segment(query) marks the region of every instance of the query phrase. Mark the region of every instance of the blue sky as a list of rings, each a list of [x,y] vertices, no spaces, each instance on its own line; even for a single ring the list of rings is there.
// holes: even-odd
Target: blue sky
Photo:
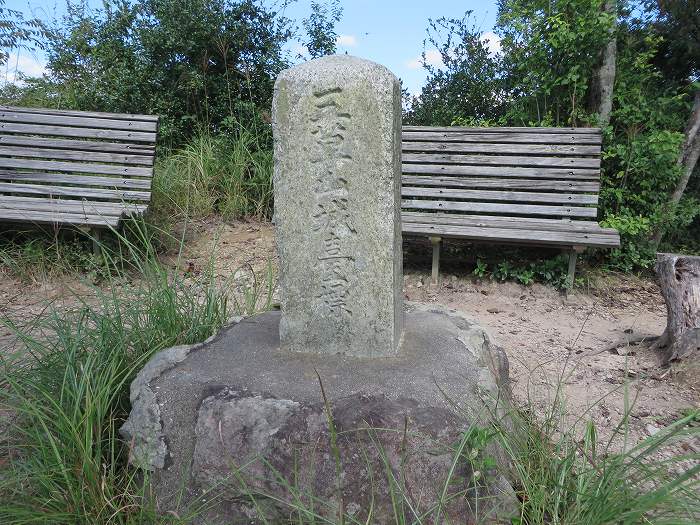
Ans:
[[[492,47],[497,48],[498,43],[495,35],[489,34],[495,22],[497,8],[496,1],[460,0],[342,0],[343,16],[336,29],[339,36],[338,51],[347,53],[376,61],[388,67],[403,80],[405,86],[412,92],[418,92],[425,79],[425,71],[419,66],[428,19],[442,17],[461,17],[468,10],[473,10],[473,20],[489,40]],[[49,19],[62,14],[65,10],[65,0],[7,0],[6,7],[43,19]],[[43,67],[43,56],[22,52],[13,58],[3,76],[13,81],[15,65],[28,74],[39,74]],[[298,0],[286,9],[286,16],[299,21],[309,14],[311,0]],[[437,65],[439,59],[436,53],[428,50],[427,59]],[[91,5],[100,6],[100,0],[88,0]],[[299,44],[291,44],[290,49],[297,53]],[[264,0],[269,5],[279,0]]]

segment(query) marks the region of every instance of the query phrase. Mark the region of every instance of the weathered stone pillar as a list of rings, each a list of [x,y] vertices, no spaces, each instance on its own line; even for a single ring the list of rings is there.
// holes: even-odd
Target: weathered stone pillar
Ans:
[[[387,68],[372,62],[344,54],[314,60],[282,72],[277,79],[273,104],[275,224],[280,267],[281,311],[280,335],[282,348],[290,351],[370,357],[392,356],[397,352],[403,328],[401,227],[400,220],[400,162],[401,102],[399,81]]]

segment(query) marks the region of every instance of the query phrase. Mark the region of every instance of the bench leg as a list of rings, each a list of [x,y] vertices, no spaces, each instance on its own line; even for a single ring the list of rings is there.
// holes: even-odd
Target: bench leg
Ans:
[[[441,237],[429,237],[433,247],[432,258],[432,284],[437,285],[439,281],[439,267],[440,253]]]
[[[97,228],[93,228],[91,231],[92,242],[93,250],[93,254],[97,259],[101,259],[102,255],[101,244],[101,229]]]
[[[575,274],[577,259],[578,254],[582,252],[584,248],[579,246],[574,246],[569,253],[569,261],[568,270],[565,289],[566,295],[572,289],[575,281]]]

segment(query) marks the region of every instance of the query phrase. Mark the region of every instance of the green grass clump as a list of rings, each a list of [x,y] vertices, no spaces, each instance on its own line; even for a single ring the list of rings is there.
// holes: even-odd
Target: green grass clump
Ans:
[[[258,308],[261,291],[247,287],[233,304],[240,304],[240,309],[231,306],[229,283],[216,283],[210,271],[193,280],[168,271],[159,264],[152,249],[120,238],[121,255],[105,248],[103,254],[110,274],[103,286],[93,287],[90,296],[74,295],[72,307],[60,309],[49,304],[47,313],[28,325],[19,326],[6,317],[0,321],[18,337],[20,349],[12,355],[0,356],[0,410],[13,416],[1,454],[5,461],[0,470],[0,524],[44,523],[58,524],[149,523],[189,523],[185,517],[158,516],[148,498],[148,481],[127,466],[129,444],[122,441],[117,433],[130,411],[129,386],[138,371],[154,353],[170,346],[200,342],[214,333],[235,313]],[[117,261],[129,262],[128,269],[120,270]]]
[[[272,149],[263,133],[238,127],[237,131],[214,136],[205,130],[196,135],[182,148],[174,152],[165,154],[157,161],[153,185],[152,213],[161,222],[178,218],[198,218],[217,213],[228,219],[249,217],[270,218],[272,211]]]

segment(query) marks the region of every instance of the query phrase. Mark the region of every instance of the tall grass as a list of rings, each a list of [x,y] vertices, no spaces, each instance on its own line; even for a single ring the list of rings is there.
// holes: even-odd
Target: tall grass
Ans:
[[[263,133],[239,127],[235,132],[213,136],[209,131],[200,131],[181,149],[163,156],[157,163],[153,186],[152,212],[160,219],[184,217],[191,218],[203,217],[217,212],[225,218],[255,217],[260,219],[270,217],[272,210],[272,153],[270,145]]]
[[[121,441],[117,432],[129,412],[129,385],[137,372],[155,352],[174,345],[200,342],[216,332],[234,312],[229,299],[229,283],[215,283],[211,272],[206,272],[194,281],[168,271],[159,264],[148,244],[130,242],[122,236],[120,246],[128,256],[105,249],[104,254],[110,273],[105,285],[92,288],[92,295],[74,295],[72,307],[60,309],[49,306],[47,314],[24,326],[6,318],[0,320],[20,340],[20,351],[0,357],[0,408],[13,415],[1,453],[5,463],[0,469],[0,524],[51,523],[75,524],[188,522],[187,517],[158,516],[148,501],[148,482],[126,466],[129,444]],[[246,289],[240,303],[250,310],[255,310],[259,290]],[[117,261],[129,261],[129,269],[121,269]]]

